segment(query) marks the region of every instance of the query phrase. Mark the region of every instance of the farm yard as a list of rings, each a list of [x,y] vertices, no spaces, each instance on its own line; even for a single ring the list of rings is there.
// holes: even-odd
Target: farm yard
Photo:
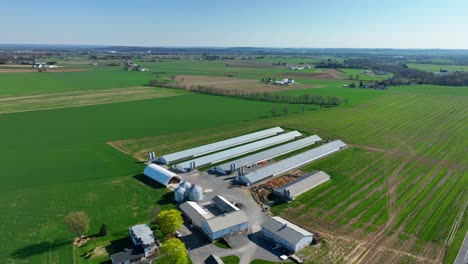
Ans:
[[[289,105],[289,115],[279,113],[273,117],[270,111],[273,106],[281,110],[285,105],[197,94],[182,91],[144,86],[153,78],[174,75],[188,84],[204,83],[235,88],[266,89],[255,80],[266,76],[285,74],[285,69],[240,66],[226,67],[224,63],[169,60],[155,63],[139,62],[151,72],[125,72],[119,67],[79,65],[86,71],[73,72],[41,73],[0,73],[0,151],[1,165],[0,226],[6,231],[0,240],[0,258],[10,263],[98,263],[109,259],[105,252],[89,259],[81,257],[95,247],[105,247],[108,253],[114,250],[111,242],[126,237],[128,225],[148,221],[151,208],[171,208],[175,206],[167,198],[167,190],[141,180],[142,161],[149,150],[162,154],[273,126],[280,126],[319,135],[325,139],[342,139],[352,147],[300,169],[305,172],[324,170],[332,177],[331,181],[301,195],[294,202],[273,206],[273,212],[314,232],[319,232],[326,242],[324,248],[329,254],[315,254],[315,262],[408,263],[452,263],[468,225],[466,213],[453,237],[451,228],[468,196],[468,177],[466,173],[468,91],[467,87],[446,87],[423,85],[392,87],[387,91],[340,88],[348,76],[312,69],[308,72],[287,72],[292,76],[306,74],[296,77],[301,84],[269,91],[290,94],[342,95],[350,100],[347,105],[321,109],[314,105]],[[103,222],[109,226],[109,237],[93,239],[86,247],[74,251],[71,245],[72,235],[66,232],[62,217],[71,210],[85,210],[91,217],[91,233],[96,233]],[[238,73],[238,78],[223,77],[232,72]],[[313,77],[325,72],[332,77],[328,78]]]

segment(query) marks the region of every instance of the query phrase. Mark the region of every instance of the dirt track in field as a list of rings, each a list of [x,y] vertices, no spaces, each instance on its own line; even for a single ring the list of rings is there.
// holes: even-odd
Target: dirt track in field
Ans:
[[[268,62],[251,61],[233,60],[226,60],[225,63],[228,67],[238,67],[257,68],[275,68],[272,63]]]
[[[131,87],[129,88],[121,88],[92,91],[78,91],[47,94],[40,94],[24,96],[0,98],[0,114],[41,110],[63,108],[83,106],[121,102],[149,99],[182,95],[181,91],[161,90],[157,88],[139,87]]]
[[[310,73],[298,72],[289,72],[284,74],[284,75],[297,77],[301,78],[312,79],[316,79],[337,80],[342,80],[346,78],[342,77],[342,72],[336,69],[323,69],[322,72],[314,72]]]
[[[34,72],[38,72],[38,69],[34,68],[26,68],[20,67],[17,67],[13,68],[0,68],[0,73],[21,73]],[[44,73],[63,72],[74,72],[87,71],[90,69],[75,69],[67,68],[65,69],[61,68],[58,68],[54,69],[46,69],[48,70]]]
[[[229,77],[206,76],[186,75],[178,75],[175,80],[180,84],[186,85],[188,87],[195,85],[200,85],[219,88],[224,89],[232,89],[249,90],[255,92],[275,92],[289,90],[294,90],[310,88],[321,88],[317,85],[301,84],[297,84],[289,86],[285,86],[269,84],[265,84],[260,82],[256,80],[235,78]]]

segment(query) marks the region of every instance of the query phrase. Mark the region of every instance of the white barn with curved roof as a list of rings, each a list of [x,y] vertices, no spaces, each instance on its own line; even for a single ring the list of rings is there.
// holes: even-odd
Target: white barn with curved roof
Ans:
[[[152,179],[165,186],[167,186],[171,183],[178,183],[182,181],[182,178],[178,175],[166,169],[165,168],[155,164],[151,164],[146,167],[144,171],[144,175]]]

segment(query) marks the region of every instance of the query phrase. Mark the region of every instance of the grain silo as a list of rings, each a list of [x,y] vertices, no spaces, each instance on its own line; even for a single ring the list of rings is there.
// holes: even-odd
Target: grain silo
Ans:
[[[179,187],[183,187],[186,191],[185,192],[185,199],[188,200],[189,198],[189,190],[191,189],[192,185],[191,183],[187,181],[184,181],[179,184]]]
[[[193,185],[192,188],[190,188],[188,192],[189,194],[189,200],[192,201],[196,201],[194,202],[201,201],[203,198],[203,190],[200,186],[196,185]]]
[[[174,191],[174,196],[175,200],[177,203],[181,203],[184,202],[185,198],[186,190],[183,186],[178,186]]]

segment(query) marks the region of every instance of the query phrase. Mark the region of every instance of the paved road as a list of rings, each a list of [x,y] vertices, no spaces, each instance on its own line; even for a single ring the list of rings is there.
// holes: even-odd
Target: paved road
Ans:
[[[184,227],[181,231],[182,239],[187,246],[193,263],[204,263],[204,261],[209,255],[214,254],[220,257],[231,255],[237,255],[240,259],[240,264],[247,264],[256,259],[262,259],[272,261],[279,261],[280,252],[271,250],[271,243],[261,238],[259,233],[261,225],[268,216],[262,211],[259,205],[255,202],[246,188],[232,185],[229,182],[235,177],[231,176],[217,176],[203,172],[190,174],[182,174],[183,179],[201,186],[205,189],[212,189],[214,192],[206,193],[202,202],[210,201],[215,195],[221,195],[227,199],[236,203],[242,209],[246,211],[249,217],[249,231],[244,234],[231,235],[227,238],[233,249],[221,249],[211,243],[196,229],[188,227]]]
[[[454,262],[454,264],[468,264],[468,230],[467,232],[462,245],[459,251],[456,259]]]

